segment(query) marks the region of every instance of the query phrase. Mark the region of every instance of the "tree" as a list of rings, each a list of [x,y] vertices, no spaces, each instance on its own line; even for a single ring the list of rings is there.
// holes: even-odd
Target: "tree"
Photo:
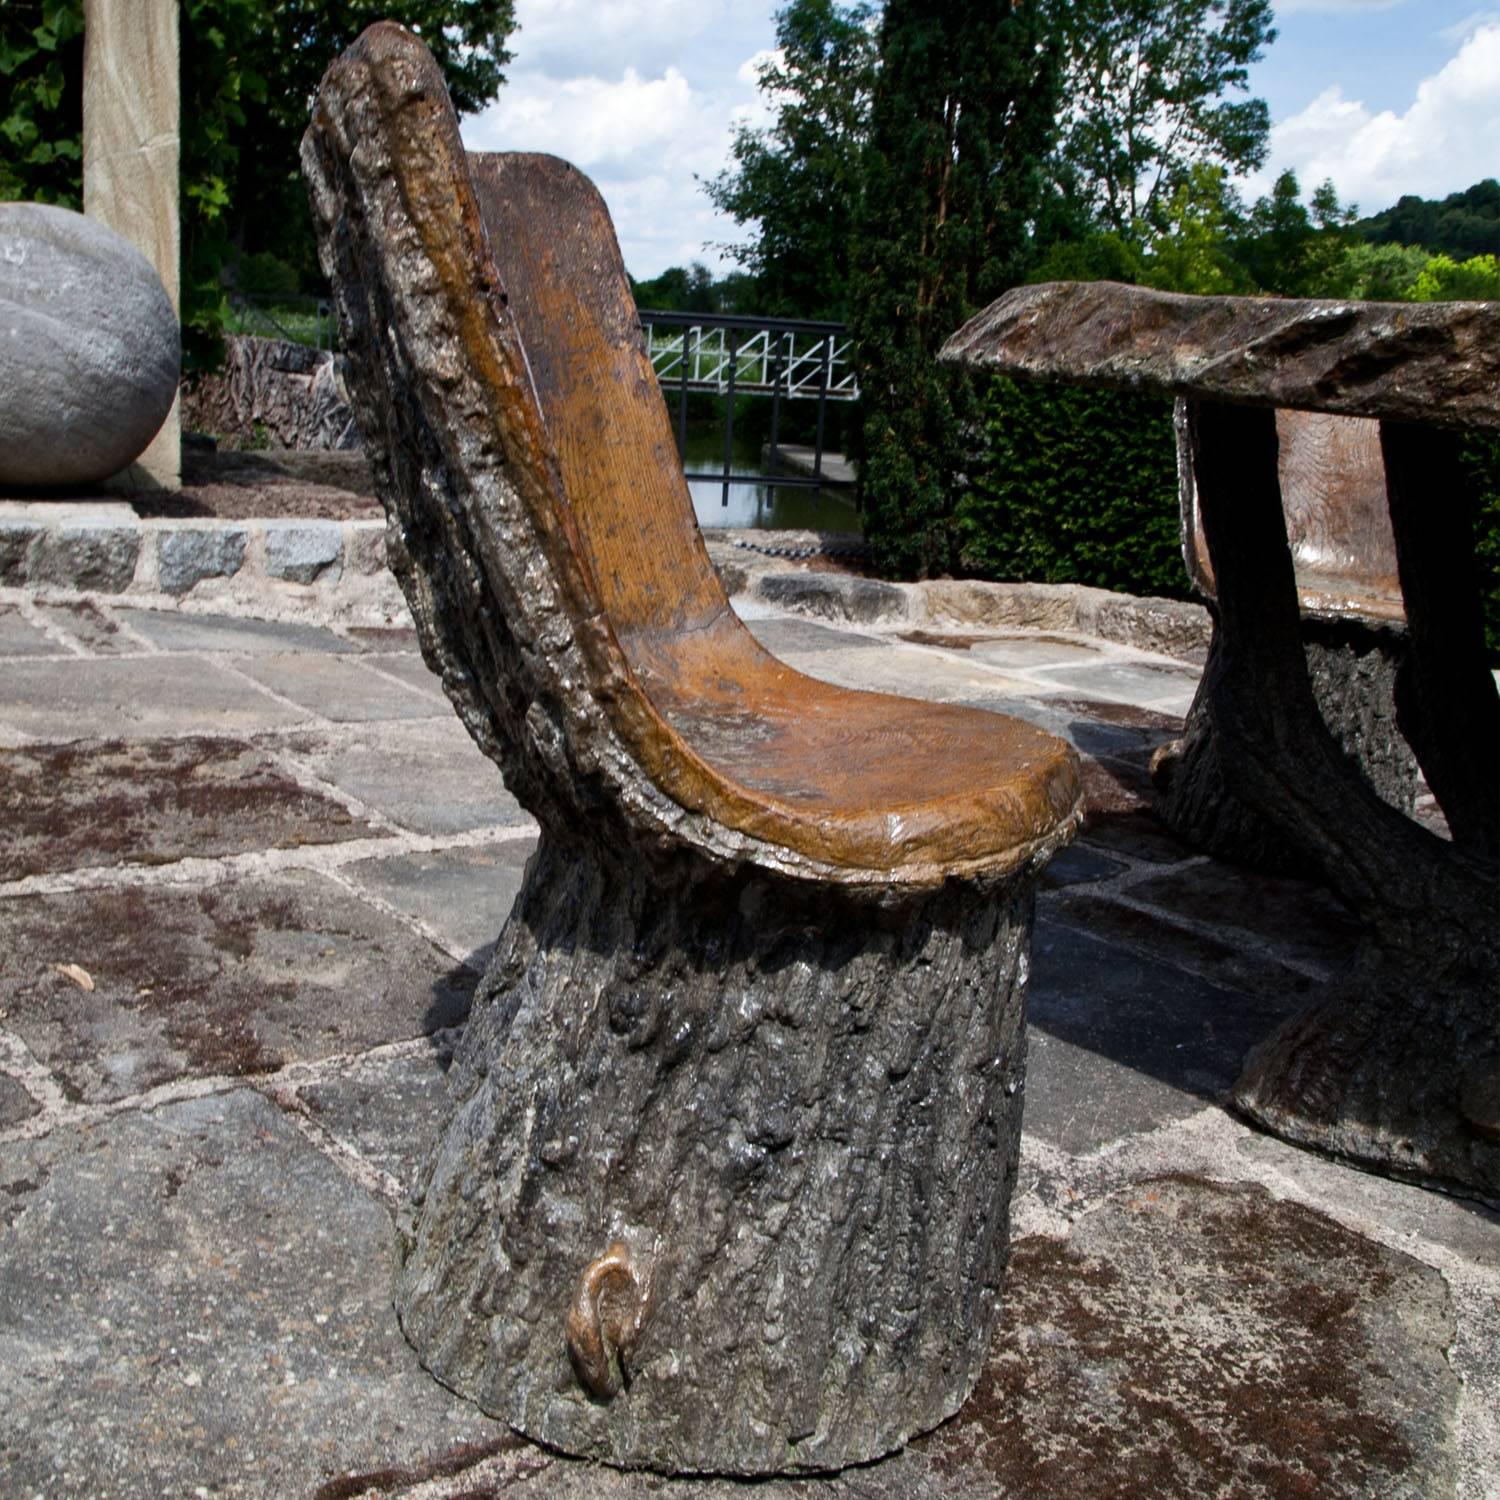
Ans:
[[[1023,277],[1029,255],[1028,224],[1040,199],[1045,159],[1053,143],[1057,72],[1037,0],[1016,0],[999,10],[978,0],[888,0],[879,36],[879,63],[853,248],[850,302],[863,402],[860,462],[866,533],[884,570],[905,576],[943,574],[958,564],[953,521],[968,432],[978,427],[972,381],[934,362],[940,343],[978,307]]]
[[[1500,300],[1500,257],[1493,255],[1474,256],[1460,264],[1445,254],[1432,257],[1420,273],[1409,293],[1410,301],[1475,300]]]
[[[6,96],[0,107],[0,200],[24,199],[76,208],[81,198],[82,0],[9,0],[0,18],[0,95]]]
[[[372,22],[391,17],[419,35],[436,57],[459,116],[475,112],[497,96],[510,55],[505,45],[514,25],[514,0],[345,0],[184,0],[184,74],[206,47],[211,47],[225,11],[236,9],[236,54],[241,67],[266,82],[264,89],[243,92],[238,103],[242,119],[232,120],[227,142],[236,153],[229,193],[228,226],[236,250],[272,252],[289,262],[307,283],[320,280],[298,155],[316,91],[327,66]]]
[[[274,254],[308,282],[317,278],[313,237],[300,175],[297,150],[323,70],[368,25],[392,12],[432,47],[460,113],[473,112],[495,97],[503,81],[506,40],[514,25],[513,0],[367,0],[180,0],[183,278],[182,310],[189,366],[213,355],[224,310],[223,274],[248,253]],[[77,206],[81,199],[81,148],[83,0],[8,0],[0,16],[0,73],[10,97],[0,118],[0,197],[22,197]]]
[[[1491,177],[1438,201],[1406,194],[1395,205],[1354,225],[1357,232],[1371,243],[1416,246],[1460,260],[1480,254],[1500,254],[1500,180]]]
[[[1178,183],[1161,212],[1161,229],[1152,239],[1138,280],[1158,289],[1198,294],[1237,294],[1253,290],[1251,278],[1231,253],[1231,237],[1239,216],[1237,199],[1223,169],[1202,162],[1191,167]]]
[[[1233,253],[1257,287],[1289,296],[1322,296],[1353,237],[1348,229],[1357,211],[1340,205],[1332,181],[1325,181],[1313,194],[1308,207],[1303,205],[1297,177],[1288,169],[1278,176],[1269,194],[1257,200],[1235,238]]]
[[[755,310],[754,298],[748,291],[752,279],[743,273],[733,272],[716,280],[707,267],[694,261],[689,268],[670,267],[655,278],[641,281],[631,280],[632,295],[638,308],[720,314]]]
[[[1026,282],[1034,284],[1055,281],[1090,281],[1107,280],[1133,284],[1140,282],[1143,270],[1143,258],[1139,246],[1110,231],[1096,231],[1051,242],[1027,275]]]
[[[1372,244],[1356,241],[1345,245],[1314,294],[1325,297],[1386,301],[1407,300],[1412,288],[1431,257],[1422,249],[1395,244]]]
[[[1269,0],[1057,0],[1068,47],[1063,98],[1068,104],[1056,170],[1064,195],[1081,196],[1088,212],[1104,227],[1124,236],[1138,233],[1137,225],[1158,225],[1175,188],[1195,162],[1219,165],[1233,176],[1260,166],[1266,157],[1270,115],[1263,100],[1225,98],[1248,89],[1248,67],[1275,38]]]
[[[712,201],[741,225],[755,225],[755,238],[726,248],[757,277],[760,311],[777,315],[842,319],[846,315],[847,251],[853,225],[876,66],[875,42],[869,4],[841,5],[835,0],[794,0],[777,14],[778,59],[760,70],[760,89],[776,106],[775,124],[763,129],[739,127],[730,150],[735,164],[704,186]]]

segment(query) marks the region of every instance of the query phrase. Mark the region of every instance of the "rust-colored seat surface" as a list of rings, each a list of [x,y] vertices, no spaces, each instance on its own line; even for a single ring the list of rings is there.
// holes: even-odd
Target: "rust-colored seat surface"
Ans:
[[[587,685],[643,774],[677,804],[837,877],[931,886],[952,875],[1016,869],[1044,845],[1052,848],[1077,817],[1080,792],[1075,756],[1066,744],[1018,720],[986,712],[841,689],[802,676],[766,652],[736,617],[705,550],[605,205],[588,179],[559,159],[532,154],[464,155],[438,78],[393,28],[375,28],[359,45],[374,84],[403,105],[382,115],[401,205],[421,240],[435,287],[494,420],[505,469],[527,506],[555,574],[575,581],[564,593],[576,626],[602,642]]]

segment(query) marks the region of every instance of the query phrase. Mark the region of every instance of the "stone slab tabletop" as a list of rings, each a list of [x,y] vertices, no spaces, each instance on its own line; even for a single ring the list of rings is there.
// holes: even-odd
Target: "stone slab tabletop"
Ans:
[[[394,1221],[443,1111],[446,1067],[479,974],[520,882],[536,829],[458,725],[408,632],[136,607],[102,596],[64,599],[0,589],[0,1305],[0,1495],[471,1496],[727,1496],[744,1485],[615,1473],[537,1449],[429,1380],[398,1334],[388,1301]],[[882,614],[843,583],[743,606],[752,629],[779,656],[827,680],[1013,712],[1068,737],[1085,757],[1089,824],[1044,880],[1033,955],[1025,1137],[1003,1320],[978,1392],[957,1418],[889,1460],[828,1479],[754,1485],[757,1497],[1423,1496],[1493,1496],[1500,1458],[1500,1218],[1474,1205],[1352,1171],[1248,1130],[1221,1103],[1245,1050],[1340,966],[1356,934],[1328,894],[1297,881],[1261,879],[1189,853],[1149,816],[1148,761],[1179,728],[1197,682],[1192,663],[1080,631],[969,623],[961,633]]]
[[[1018,376],[1248,405],[1298,409],[1436,425],[1500,427],[1500,302],[1463,302],[1418,304],[1185,295],[1114,283],[1055,282],[1012,289],[966,323],[945,343],[940,359]]]

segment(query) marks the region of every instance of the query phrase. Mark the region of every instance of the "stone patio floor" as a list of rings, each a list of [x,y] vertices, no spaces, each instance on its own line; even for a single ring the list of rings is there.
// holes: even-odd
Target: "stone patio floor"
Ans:
[[[442,1116],[445,1064],[476,980],[521,880],[535,827],[466,736],[405,631],[326,628],[0,591],[0,1495],[9,1496],[721,1496],[746,1485],[616,1473],[540,1450],[437,1386],[403,1343],[388,1302],[393,1215]],[[1047,874],[1034,942],[1026,1127],[1004,1316],[981,1387],[958,1417],[889,1460],[831,1478],[761,1483],[750,1494],[778,1497],[1493,1496],[1500,1494],[1500,1218],[1476,1205],[1353,1171],[1245,1128],[1221,1103],[1243,1053],[1344,959],[1354,930],[1324,891],[1193,856],[1148,816],[1146,763],[1189,706],[1195,673],[1181,662],[1090,639],[1014,631],[916,640],[744,606],[766,646],[807,672],[833,681],[1019,713],[1070,738],[1087,758],[1090,827]]]

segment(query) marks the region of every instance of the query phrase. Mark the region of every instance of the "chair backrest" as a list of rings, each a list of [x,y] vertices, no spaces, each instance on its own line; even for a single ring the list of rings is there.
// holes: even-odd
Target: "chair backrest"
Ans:
[[[1277,411],[1280,491],[1301,607],[1305,614],[1327,619],[1353,619],[1376,625],[1401,624],[1405,619],[1388,505],[1378,420],[1285,409]],[[1179,474],[1184,556],[1194,588],[1209,598],[1215,597],[1214,577],[1199,513],[1184,423],[1179,419]]]
[[[542,154],[470,154],[469,170],[501,285],[527,289],[508,306],[527,356],[532,383],[561,469],[562,485],[605,613],[619,633],[694,628],[730,613],[726,597],[703,544],[659,385],[646,353],[626,274],[606,207],[589,178],[562,160]]]

